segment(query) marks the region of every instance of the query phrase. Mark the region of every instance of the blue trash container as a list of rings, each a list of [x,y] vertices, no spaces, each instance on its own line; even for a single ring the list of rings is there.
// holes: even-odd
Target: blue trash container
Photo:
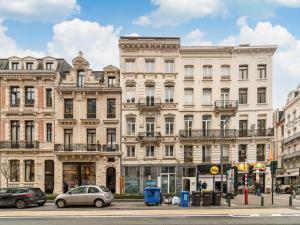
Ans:
[[[160,188],[154,187],[146,187],[144,190],[144,201],[146,205],[159,205],[161,200],[161,192]]]
[[[187,191],[181,191],[180,194],[180,207],[189,207],[189,192]]]

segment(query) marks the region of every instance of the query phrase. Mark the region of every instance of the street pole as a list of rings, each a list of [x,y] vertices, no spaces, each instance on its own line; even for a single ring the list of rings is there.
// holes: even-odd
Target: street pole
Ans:
[[[272,170],[271,173],[271,182],[272,182],[271,186],[271,190],[272,194],[271,192],[272,198],[271,197],[272,200],[272,206],[274,203],[274,192],[273,194],[274,190],[274,174]]]
[[[224,137],[223,133],[225,124],[229,121],[230,118],[227,118],[222,125],[222,123],[219,125],[221,126],[220,145],[221,156],[220,160],[221,174],[221,192],[223,196],[223,137]]]
[[[245,182],[244,193],[245,197],[244,195],[245,199],[245,205],[248,205],[248,172],[246,168],[247,166],[245,163]]]

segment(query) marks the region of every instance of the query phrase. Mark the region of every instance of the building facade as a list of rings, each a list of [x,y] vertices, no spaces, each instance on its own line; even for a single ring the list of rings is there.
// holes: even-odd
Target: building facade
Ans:
[[[80,53],[72,62],[72,67],[65,60],[48,57],[40,59],[29,57],[21,58],[13,57],[1,60],[0,76],[1,112],[0,122],[1,128],[0,145],[1,167],[9,169],[10,175],[6,176],[2,171],[0,178],[1,187],[7,186],[36,186],[49,193],[62,193],[63,182],[67,182],[70,188],[86,184],[105,185],[114,192],[119,192],[119,182],[121,157],[120,142],[121,89],[119,85],[119,69],[112,66],[105,67],[103,71],[94,71],[89,68],[89,64]]]
[[[125,180],[125,192],[141,192],[145,186],[155,185],[161,187],[163,192],[177,192],[183,189],[191,191],[195,190],[200,181],[206,181],[210,189],[216,188],[220,189],[221,175],[216,175],[215,184],[209,170],[212,165],[220,166],[221,159],[224,165],[224,176],[227,166],[249,163],[253,166],[254,172],[249,175],[252,182],[262,182],[266,190],[270,188],[270,173],[267,164],[269,158],[271,142],[273,138],[272,121],[272,58],[277,46],[254,46],[244,45],[233,47],[194,47],[180,46],[180,38],[142,37],[121,37],[119,42],[122,97],[122,146],[123,152],[122,167]],[[244,179],[242,170],[239,175],[239,183],[243,186]],[[223,157],[221,158],[221,145],[223,149]]]

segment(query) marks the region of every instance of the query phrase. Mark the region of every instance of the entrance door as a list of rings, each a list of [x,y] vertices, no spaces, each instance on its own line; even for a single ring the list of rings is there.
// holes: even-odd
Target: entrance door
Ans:
[[[45,178],[44,189],[46,193],[53,193],[54,187],[54,161],[52,160],[46,160],[45,163]]]
[[[116,191],[116,172],[115,168],[111,167],[109,167],[108,169],[107,167],[106,176],[106,187],[111,190],[112,193],[115,193]]]
[[[164,193],[175,193],[175,174],[161,174],[161,192]]]

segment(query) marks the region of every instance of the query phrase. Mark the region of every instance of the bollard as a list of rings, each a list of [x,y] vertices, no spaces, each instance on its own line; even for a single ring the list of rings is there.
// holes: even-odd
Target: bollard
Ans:
[[[292,196],[290,196],[289,199],[289,206],[292,206]]]
[[[261,196],[261,206],[264,206],[264,196]]]

